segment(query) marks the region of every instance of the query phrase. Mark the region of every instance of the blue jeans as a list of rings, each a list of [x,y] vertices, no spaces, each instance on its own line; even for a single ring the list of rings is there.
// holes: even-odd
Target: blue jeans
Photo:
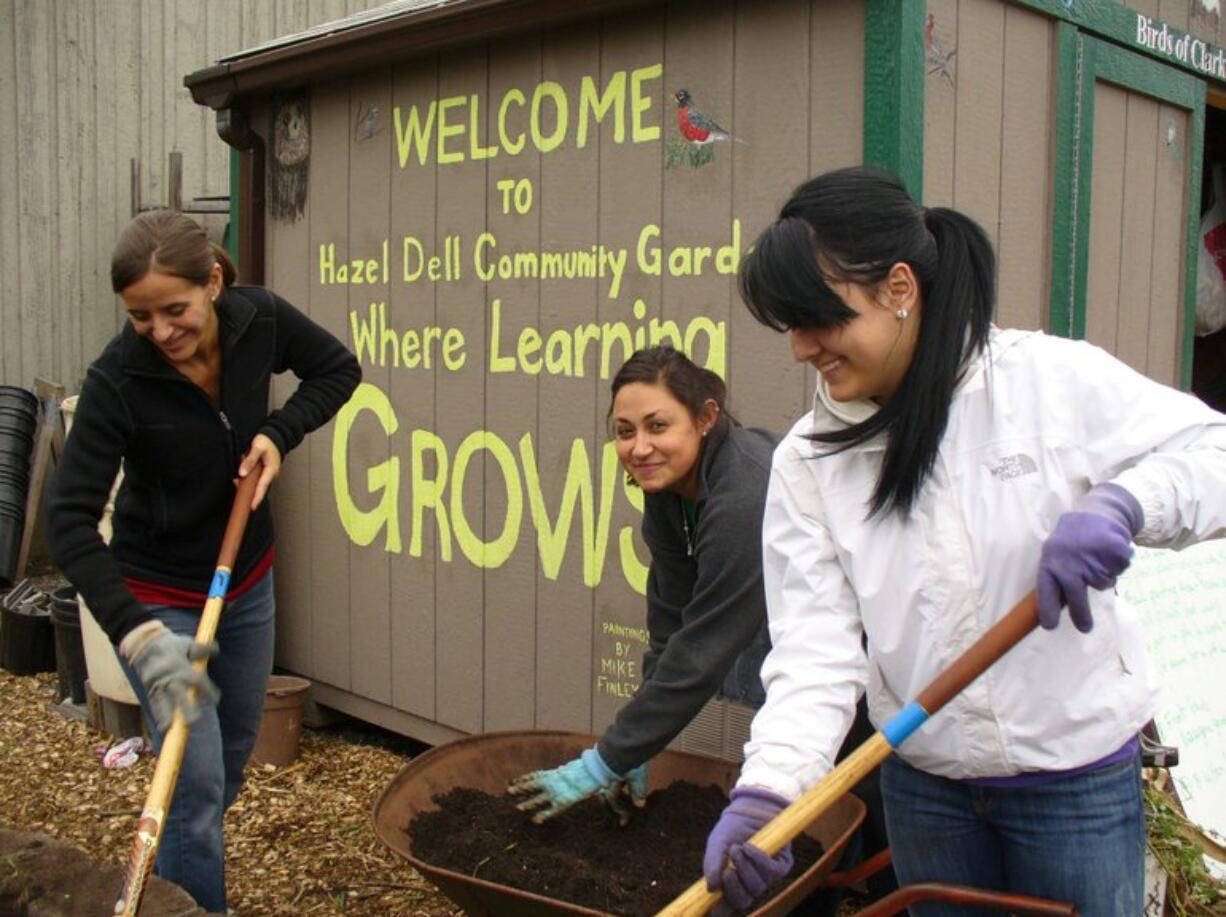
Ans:
[[[222,816],[240,792],[244,768],[258,735],[273,658],[275,606],[271,569],[251,590],[223,608],[216,635],[219,650],[210,661],[207,672],[222,694],[218,705],[202,704],[199,717],[191,726],[185,755],[157,854],[154,873],[183,887],[205,911],[225,913],[226,905]],[[200,609],[163,606],[147,606],[151,614],[176,633],[194,636],[199,622]],[[124,662],[123,667],[142,705],[156,752],[161,750],[162,736],[153,719],[145,691],[134,671]]]
[[[1047,898],[1075,904],[1086,917],[1138,917],[1142,914],[1145,835],[1139,755],[1130,760],[1045,785],[1003,789],[978,787],[921,772],[892,755],[883,765],[881,781],[889,839],[900,886],[921,882],[945,882]],[[918,917],[959,917],[1000,912],[928,901],[910,908]]]

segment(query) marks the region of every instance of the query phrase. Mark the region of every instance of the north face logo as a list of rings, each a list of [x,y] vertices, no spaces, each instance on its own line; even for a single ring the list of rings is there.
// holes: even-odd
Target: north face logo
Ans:
[[[991,474],[999,480],[1008,480],[1037,472],[1037,466],[1033,458],[1028,455],[1020,453],[1002,459],[995,465],[989,468]]]

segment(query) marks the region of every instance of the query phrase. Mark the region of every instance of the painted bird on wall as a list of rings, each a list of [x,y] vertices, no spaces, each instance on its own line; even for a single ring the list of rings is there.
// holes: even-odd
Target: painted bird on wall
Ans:
[[[683,137],[695,146],[703,146],[716,141],[734,141],[746,145],[746,141],[734,136],[720,125],[702,113],[692,105],[692,96],[687,89],[681,88],[674,95],[678,106],[677,119],[680,132]]]
[[[938,74],[944,77],[952,88],[955,84],[953,69],[953,59],[957,53],[956,48],[946,51],[940,37],[935,30],[935,18],[933,13],[929,12],[926,19],[924,32],[928,75]]]

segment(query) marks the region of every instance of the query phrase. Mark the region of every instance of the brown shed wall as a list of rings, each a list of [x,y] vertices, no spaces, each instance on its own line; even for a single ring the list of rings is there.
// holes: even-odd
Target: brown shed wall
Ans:
[[[784,430],[806,407],[812,379],[790,363],[784,339],[756,325],[739,304],[732,274],[714,269],[719,249],[744,251],[793,186],[817,170],[860,161],[864,35],[861,4],[777,0],[760,4],[675,4],[443,53],[309,87],[310,159],[304,210],[299,220],[267,218],[267,280],[359,352],[365,373],[367,405],[316,433],[288,463],[278,494],[280,663],[315,679],[322,700],[429,740],[457,732],[533,727],[600,730],[635,688],[643,646],[645,550],[638,536],[639,495],[624,485],[605,431],[609,378],[628,352],[621,340],[588,339],[585,359],[566,370],[563,337],[574,348],[589,329],[628,330],[632,350],[654,325],[692,345],[696,357],[726,374],[735,411],[744,422]],[[495,255],[602,248],[627,258],[620,276],[478,278],[473,249],[484,232],[496,241]],[[679,136],[672,94],[684,86],[698,107],[740,138],[696,155]],[[714,704],[684,742],[713,752],[737,755],[747,724],[745,713]],[[428,325],[463,334],[463,366],[449,368],[436,344],[431,367],[402,365],[404,334]],[[484,147],[532,130],[531,96],[542,83],[569,107],[562,127],[553,101],[542,105],[537,129],[545,141],[564,127],[566,139],[552,150],[533,143],[481,158]],[[584,80],[600,91],[624,80],[624,134],[612,109],[578,142]],[[459,278],[404,281],[406,235],[413,271],[418,257],[459,250]],[[321,246],[335,267],[368,257],[377,263],[375,283],[322,283]],[[412,110],[425,117],[434,103],[433,136],[421,151],[405,132]],[[270,97],[254,119],[275,164],[277,149],[271,126],[281,99]],[[643,245],[663,249],[658,274],[635,263]],[[439,162],[439,100],[447,100],[448,133]],[[636,74],[644,101],[636,141],[633,102]],[[701,245],[710,249],[698,271],[683,260]],[[337,454],[347,464],[339,497],[333,469]],[[389,503],[396,507],[398,544],[386,517]],[[361,520],[383,507],[383,524]],[[526,333],[525,362],[515,354]],[[385,239],[389,279],[382,278]]]

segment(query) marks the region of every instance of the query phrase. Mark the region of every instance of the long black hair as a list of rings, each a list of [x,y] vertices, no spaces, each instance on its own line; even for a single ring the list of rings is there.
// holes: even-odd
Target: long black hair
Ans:
[[[972,359],[986,348],[995,301],[995,257],[985,232],[975,221],[950,208],[925,208],[912,200],[896,176],[855,166],[818,175],[795,190],[775,222],[764,231],[742,263],[738,280],[741,296],[756,320],[778,331],[843,325],[857,315],[830,286],[831,281],[874,287],[883,281],[896,263],[907,263],[918,281],[922,300],[916,349],[898,389],[871,418],[841,430],[811,434],[811,440],[838,447],[835,452],[859,445],[882,433],[888,436],[884,459],[869,505],[869,516],[894,509],[906,517],[934,465],[947,422],[953,393]]]

